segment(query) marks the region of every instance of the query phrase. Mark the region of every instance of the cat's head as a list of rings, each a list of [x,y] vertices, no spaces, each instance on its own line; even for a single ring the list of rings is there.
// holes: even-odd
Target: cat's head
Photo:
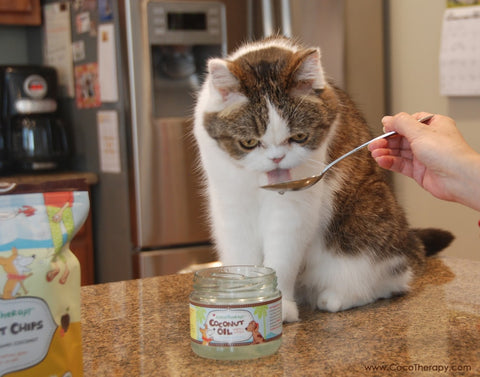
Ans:
[[[206,81],[208,98],[204,103],[203,124],[209,136],[238,164],[249,170],[263,173],[277,172],[278,180],[286,180],[288,171],[307,161],[311,153],[319,148],[336,116],[337,101],[334,91],[327,82],[321,65],[320,49],[305,49],[284,38],[274,38],[246,45],[226,59],[211,59],[208,63],[208,76]]]

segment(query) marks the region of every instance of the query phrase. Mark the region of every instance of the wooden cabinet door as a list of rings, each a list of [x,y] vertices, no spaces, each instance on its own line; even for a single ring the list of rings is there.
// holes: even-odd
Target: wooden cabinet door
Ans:
[[[40,0],[0,0],[0,24],[21,25],[41,25],[41,9]]]

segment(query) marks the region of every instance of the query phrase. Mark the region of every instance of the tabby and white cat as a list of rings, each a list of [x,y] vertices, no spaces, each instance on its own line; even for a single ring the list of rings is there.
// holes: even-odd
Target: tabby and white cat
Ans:
[[[213,58],[208,63],[208,74],[197,99],[194,130],[205,175],[213,234],[220,259],[226,265],[239,264],[265,265],[275,269],[283,296],[283,317],[285,321],[298,321],[297,302],[307,302],[320,309],[334,312],[362,305],[408,291],[413,276],[421,271],[426,254],[433,254],[449,244],[453,237],[447,232],[432,230],[411,230],[385,179],[384,174],[365,150],[339,163],[318,184],[307,190],[280,194],[259,188],[265,184],[317,174],[326,164],[370,138],[367,124],[348,96],[326,79],[321,63],[319,49],[303,47],[288,39],[275,37],[245,45],[225,59]]]

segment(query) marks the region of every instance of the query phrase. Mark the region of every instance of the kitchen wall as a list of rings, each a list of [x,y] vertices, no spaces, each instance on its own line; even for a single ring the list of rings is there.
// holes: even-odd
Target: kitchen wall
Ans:
[[[473,148],[480,152],[480,97],[447,98],[439,95],[439,53],[442,21],[443,13],[446,7],[446,0],[387,0],[386,20],[390,30],[388,42],[387,67],[388,73],[388,108],[391,113],[402,111],[410,112],[423,111],[445,114],[455,119],[461,132]],[[394,174],[394,181],[397,193],[402,204],[406,208],[409,219],[414,227],[438,227],[451,230],[457,238],[452,245],[444,254],[459,257],[480,260],[480,213],[457,204],[441,201],[428,194],[410,179]]]
[[[41,27],[39,26],[22,26],[0,25],[0,65],[21,64],[41,64]]]
[[[17,64],[27,64],[28,62],[27,44],[26,40],[27,36],[27,31],[25,27],[7,26],[0,25],[0,51],[3,51],[0,55],[0,65]],[[15,45],[15,49],[11,47]]]

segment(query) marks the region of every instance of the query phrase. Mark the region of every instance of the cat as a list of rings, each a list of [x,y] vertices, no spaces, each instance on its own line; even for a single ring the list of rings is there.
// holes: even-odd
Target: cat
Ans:
[[[448,232],[434,229],[415,230],[410,229],[403,211],[397,202],[384,174],[365,149],[339,163],[316,185],[306,190],[280,194],[260,188],[266,184],[316,174],[329,162],[371,138],[366,122],[348,95],[327,79],[321,64],[320,48],[305,48],[295,41],[281,37],[273,37],[244,45],[225,59],[211,58],[207,64],[207,75],[196,99],[193,133],[198,145],[201,165],[204,174],[213,237],[221,262],[226,265],[243,264],[268,266],[276,271],[282,296],[283,321],[299,321],[298,303],[308,303],[321,310],[335,312],[371,303],[377,299],[407,292],[413,277],[421,272],[427,254],[434,254],[448,245],[454,237]]]

